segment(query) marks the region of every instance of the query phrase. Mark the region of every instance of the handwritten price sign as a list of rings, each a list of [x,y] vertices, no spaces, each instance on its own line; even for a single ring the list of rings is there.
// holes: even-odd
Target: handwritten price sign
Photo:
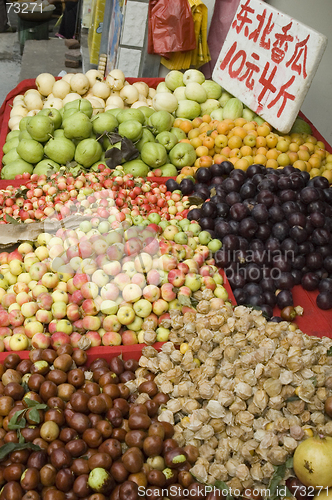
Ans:
[[[327,38],[309,27],[298,22],[259,0],[241,0],[213,72],[212,78],[226,90],[241,100],[246,105],[281,132],[286,134],[291,129],[303,101],[312,81],[327,44]]]

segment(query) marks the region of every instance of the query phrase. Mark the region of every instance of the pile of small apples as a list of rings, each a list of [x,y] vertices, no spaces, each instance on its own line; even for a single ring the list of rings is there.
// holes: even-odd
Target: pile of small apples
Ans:
[[[108,220],[93,216],[90,220],[82,220],[76,229],[61,228],[55,234],[41,233],[35,243],[24,242],[12,253],[4,252],[0,254],[0,301],[0,351],[9,350],[19,351],[31,348],[56,348],[65,344],[75,347],[126,345],[167,341],[170,332],[166,326],[172,310],[191,311],[196,302],[195,294],[207,290],[223,304],[228,295],[211,255],[220,248],[220,242],[212,239],[208,231],[202,231],[199,225],[186,219],[160,220],[148,225],[134,226],[127,220],[112,225]]]
[[[14,99],[8,125],[10,130],[18,130],[20,121],[24,116],[33,116],[43,109],[48,108],[61,109],[68,103],[81,98],[87,99],[92,105],[94,114],[116,108],[151,106],[153,98],[156,92],[154,88],[150,88],[144,81],[137,81],[131,85],[126,81],[124,73],[118,69],[114,69],[105,77],[100,71],[93,69],[83,73],[69,73],[60,79],[56,79],[52,74],[42,73],[36,77],[36,89],[29,89],[23,94],[17,95]]]
[[[111,170],[101,164],[99,172],[83,173],[75,178],[61,170],[48,178],[44,175],[26,174],[19,176],[26,184],[20,188],[9,186],[0,192],[0,225],[12,222],[11,218],[26,223],[42,221],[49,217],[60,220],[70,215],[78,214],[93,215],[108,219],[115,230],[117,223],[128,219],[129,223],[142,224],[186,217],[190,204],[187,197],[182,195],[179,190],[171,193],[164,184],[159,184],[139,177],[135,178],[129,174],[124,174],[122,166],[118,166],[110,178]],[[148,218],[148,222],[144,222],[144,217]]]

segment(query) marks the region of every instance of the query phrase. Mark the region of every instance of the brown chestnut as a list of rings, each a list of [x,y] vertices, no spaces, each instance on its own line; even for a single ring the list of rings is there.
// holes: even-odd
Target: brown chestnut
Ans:
[[[185,488],[186,488],[195,481],[191,473],[187,471],[180,471],[178,474],[178,482]]]
[[[129,406],[128,402],[124,399],[120,397],[121,398],[114,399],[113,402],[113,408],[118,409],[119,409],[123,417],[126,418],[129,414]]]
[[[100,431],[103,438],[108,439],[112,434],[113,428],[111,424],[111,423],[106,420],[99,420],[96,425],[96,429]]]
[[[1,396],[0,399],[0,416],[4,417],[8,415],[11,410],[14,406],[14,400],[12,397],[8,396]]]
[[[118,383],[119,381],[119,379],[117,375],[113,372],[109,370],[107,372],[103,373],[100,377],[98,382],[101,387],[103,387],[110,384],[113,385]]]
[[[90,398],[90,396],[84,392],[79,390],[72,394],[71,398],[70,399],[70,403],[72,407],[75,412],[86,413],[87,415],[90,411],[88,407],[88,403]]]
[[[78,439],[78,432],[74,429],[69,427],[65,427],[61,429],[60,433],[59,438],[63,443],[67,443],[72,440]]]
[[[8,353],[6,356],[6,357],[3,364],[5,369],[15,369],[20,362],[21,360],[20,356],[16,353]]]
[[[17,463],[26,464],[28,461],[30,454],[30,450],[26,449],[22,449],[24,450],[17,450],[10,453],[9,458],[12,463]]]
[[[74,350],[72,346],[70,344],[66,344],[59,347],[58,346],[57,352],[56,350],[58,356],[60,356],[64,354],[68,354],[68,355],[72,356]]]
[[[52,397],[47,400],[47,404],[49,408],[59,408],[63,410],[65,409],[65,403],[61,398],[57,397]]]
[[[119,496],[120,500],[138,500],[139,498],[139,491],[138,486],[135,482],[127,480],[120,487]]]
[[[159,406],[156,401],[153,400],[149,400],[145,402],[144,405],[146,407],[149,417],[152,418],[156,416],[158,414]]]
[[[173,468],[177,468],[183,464],[187,460],[187,456],[183,449],[178,447],[177,447],[164,452],[164,458],[166,467]]]
[[[0,496],[0,500],[18,500],[22,498],[24,493],[19,483],[15,481],[9,481],[3,488]]]
[[[110,422],[113,427],[121,427],[123,420],[122,414],[120,410],[116,408],[112,407],[114,408],[109,409],[106,414],[106,419]]]
[[[78,459],[74,459],[72,464],[71,466],[71,470],[74,474],[75,476],[79,476],[83,474],[89,474],[90,470],[88,463],[88,460],[80,458],[76,458]]]
[[[53,486],[55,483],[56,473],[57,473],[56,469],[53,465],[49,464],[46,464],[41,468],[40,473],[40,481],[42,485],[46,487],[49,486]]]
[[[49,421],[53,421],[54,422],[60,427],[62,427],[65,423],[65,418],[63,410],[62,410],[58,408],[52,408],[48,410],[47,410],[44,415],[45,422]]]
[[[99,395],[95,396],[91,396],[88,402],[88,408],[91,413],[102,414],[106,412],[107,408],[105,400]]]
[[[51,455],[53,451],[59,448],[64,448],[65,446],[64,442],[62,440],[58,439],[57,439],[53,441],[48,445],[47,452],[49,456]]]
[[[107,410],[113,407],[113,402],[112,398],[108,395],[104,393],[101,393],[99,396],[99,398],[103,399],[105,402],[106,406],[106,410]]]
[[[109,383],[102,386],[103,394],[105,394],[109,396],[113,399],[119,398],[120,396],[120,391],[117,385],[113,383]]]
[[[6,467],[4,471],[3,472],[3,476],[6,482],[15,481],[20,481],[20,479],[25,469],[25,467],[23,464],[15,463]]]
[[[116,482],[121,483],[122,483],[128,478],[129,474],[129,473],[124,466],[122,462],[118,461],[115,461],[111,467],[110,471]]]
[[[113,462],[111,456],[106,453],[102,453],[98,452],[92,456],[88,459],[88,464],[90,468],[90,470],[92,470],[96,468],[103,468],[109,471],[111,467]]]
[[[86,429],[83,433],[83,439],[90,448],[98,448],[101,444],[103,440],[102,433],[95,428],[89,428],[91,429]]]
[[[27,491],[30,490],[35,490],[37,487],[39,483],[40,479],[40,473],[38,469],[36,468],[29,468],[25,469],[20,479],[20,484],[23,489]]]
[[[58,391],[57,395],[62,399],[67,402],[69,401],[72,395],[76,390],[74,386],[70,384],[66,383],[62,384],[61,383],[58,387]]]
[[[27,443],[28,442],[33,442],[36,438],[40,437],[40,431],[38,427],[34,426],[28,426],[30,427],[25,427],[25,428],[21,430],[21,434]]]
[[[102,416],[98,414],[94,413],[89,413],[88,415],[89,421],[90,419],[91,425],[92,427],[96,427],[98,421],[102,420]]]
[[[188,460],[190,464],[194,465],[197,460],[199,456],[199,452],[197,447],[192,445],[187,445],[183,448]]]
[[[132,473],[136,473],[140,471],[142,468],[144,462],[144,458],[142,453],[140,449],[136,447],[133,447],[129,449],[122,455],[122,461],[124,465],[128,472]]]
[[[100,368],[96,368],[93,372],[93,381],[98,383],[101,376],[104,375],[110,371],[108,367],[98,367]]]
[[[149,484],[162,487],[166,485],[166,479],[165,474],[161,471],[154,469],[148,473],[147,479]]]
[[[118,357],[112,357],[109,363],[110,370],[114,372],[116,375],[120,375],[124,370],[124,364],[123,360]]]
[[[77,458],[85,454],[88,448],[88,446],[86,442],[82,439],[75,439],[66,443],[65,447],[69,452],[72,457]]]
[[[65,500],[65,493],[55,488],[50,488],[44,493],[43,494],[43,500]]]
[[[131,415],[135,413],[139,413],[142,414],[142,413],[147,415],[148,414],[146,406],[143,404],[133,404],[132,406],[131,404],[129,411],[129,415]]]
[[[141,413],[134,413],[128,417],[128,425],[131,430],[145,429],[149,429],[149,428],[151,424],[151,420],[149,416],[145,414]]]
[[[57,489],[65,493],[70,491],[71,490],[75,480],[75,476],[73,472],[69,468],[65,468],[58,471],[55,480],[55,485]]]
[[[175,431],[174,430],[174,426],[168,422],[164,421],[161,422],[165,430],[165,439],[168,439],[173,437]]]
[[[167,395],[169,394],[159,393],[153,397],[153,401],[155,401],[159,406],[163,404],[165,404],[169,401],[170,397]]]
[[[148,430],[148,435],[151,436],[159,436],[163,441],[165,436],[165,431],[164,427],[161,422],[157,422],[151,424]]]
[[[138,390],[141,393],[145,393],[149,395],[152,398],[158,394],[158,388],[155,382],[153,381],[145,381],[139,385]]]
[[[58,369],[53,369],[55,370],[51,370],[46,376],[46,380],[48,380],[55,383],[57,385],[59,385],[67,382],[67,373],[63,371]]]
[[[92,372],[98,368],[103,367],[109,367],[107,361],[103,358],[97,358],[93,360],[90,365],[89,368]]]
[[[149,457],[158,456],[162,453],[163,447],[163,439],[159,436],[153,435],[155,436],[148,436],[144,441],[143,446],[143,450],[145,454]]]
[[[73,369],[68,372],[68,383],[72,384],[75,388],[78,388],[82,386],[85,382],[84,372],[80,369]]]
[[[87,381],[82,387],[82,388],[86,394],[87,394],[90,396],[95,396],[100,394],[100,389],[99,385],[95,382]]]
[[[110,455],[112,459],[112,460],[116,461],[117,459],[121,457],[122,453],[121,443],[118,440],[111,438],[104,441],[102,443],[98,448],[98,452],[106,453]]]
[[[38,492],[33,490],[28,490],[30,491],[26,491],[26,492],[22,498],[22,500],[40,500],[40,496]]]
[[[65,353],[66,354],[62,354],[55,359],[53,363],[54,368],[60,370],[64,372],[68,372],[70,369],[73,363],[72,358],[70,355]]]
[[[147,433],[143,430],[132,430],[128,432],[127,433],[125,439],[126,444],[131,448],[132,447],[136,447],[142,449],[143,449],[143,443],[147,436]]]
[[[88,474],[82,474],[75,479],[73,486],[73,490],[76,495],[80,498],[88,497],[92,492],[92,491],[88,484]]]
[[[4,393],[3,391],[4,396],[8,396],[15,400],[16,401],[18,401],[22,399],[25,393],[23,386],[15,382],[11,382],[4,387]]]
[[[47,464],[48,458],[46,451],[42,450],[38,451],[35,451],[31,453],[28,459],[27,463],[27,467],[30,468],[34,468],[38,470],[39,470]]]
[[[146,475],[144,472],[137,472],[139,473],[131,474],[129,475],[128,480],[129,481],[131,481],[144,488],[146,488],[148,483]]]
[[[115,439],[119,440],[119,441],[124,443],[127,432],[125,429],[121,428],[114,428],[112,433],[112,437]]]
[[[63,468],[67,468],[71,466],[72,462],[72,457],[69,451],[64,447],[63,448],[59,448],[54,450],[50,455],[50,461],[53,466],[58,470]]]
[[[163,444],[163,452],[166,453],[171,450],[177,448],[178,448],[178,442],[171,438],[167,439],[166,438]]]
[[[77,412],[73,414],[73,416],[67,422],[69,426],[80,434],[83,434],[85,430],[89,429],[91,427],[91,423],[87,415]]]
[[[124,369],[130,371],[134,372],[138,369],[139,365],[138,361],[134,359],[129,359],[124,361]]]
[[[121,383],[125,383],[135,379],[136,378],[134,373],[130,371],[125,370],[122,374],[119,375],[120,381]]]
[[[32,364],[31,360],[27,359],[25,360],[23,360],[17,365],[16,370],[17,371],[22,375],[24,375],[28,373],[30,373],[31,366]]]
[[[87,353],[83,350],[79,349],[75,349],[73,353],[72,354],[72,358],[75,363],[77,366],[81,366],[85,364],[87,361]]]
[[[43,361],[44,360],[46,361],[50,364],[52,364],[56,358],[57,356],[57,352],[52,349],[44,349],[41,356]]]

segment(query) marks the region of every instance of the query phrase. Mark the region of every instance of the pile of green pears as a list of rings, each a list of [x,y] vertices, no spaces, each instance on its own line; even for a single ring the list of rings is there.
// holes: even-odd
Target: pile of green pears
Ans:
[[[183,166],[192,165],[196,159],[195,149],[189,144],[178,142],[187,136],[182,130],[173,127],[174,116],[166,111],[157,111],[148,107],[122,109],[116,108],[94,115],[91,103],[85,99],[78,99],[66,104],[61,110],[44,108],[34,116],[21,118],[19,129],[8,133],[3,149],[1,179],[14,179],[16,175],[25,173],[47,175],[57,172],[61,166],[66,166],[70,173],[75,176],[84,171],[97,171],[100,164],[109,165],[107,150],[114,148],[122,149],[122,141],[113,142],[112,137],[127,138],[137,150],[137,158],[130,161],[122,161],[125,173],[131,174],[135,177],[146,177],[149,171],[158,169],[159,175],[161,170],[163,176],[176,176]]]

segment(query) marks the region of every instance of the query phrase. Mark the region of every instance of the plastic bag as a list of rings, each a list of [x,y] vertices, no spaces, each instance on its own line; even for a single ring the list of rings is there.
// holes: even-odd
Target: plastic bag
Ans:
[[[196,49],[196,41],[194,21],[188,0],[150,0],[149,7],[148,40],[148,53],[153,53],[162,55],[167,57],[168,53],[188,51]]]
[[[162,57],[161,62],[167,69],[187,69],[191,67],[199,68],[210,60],[210,55],[207,43],[208,10],[205,4],[200,0],[188,0],[190,5],[194,21],[196,41],[196,46],[194,50],[182,52],[172,53],[166,58]]]

